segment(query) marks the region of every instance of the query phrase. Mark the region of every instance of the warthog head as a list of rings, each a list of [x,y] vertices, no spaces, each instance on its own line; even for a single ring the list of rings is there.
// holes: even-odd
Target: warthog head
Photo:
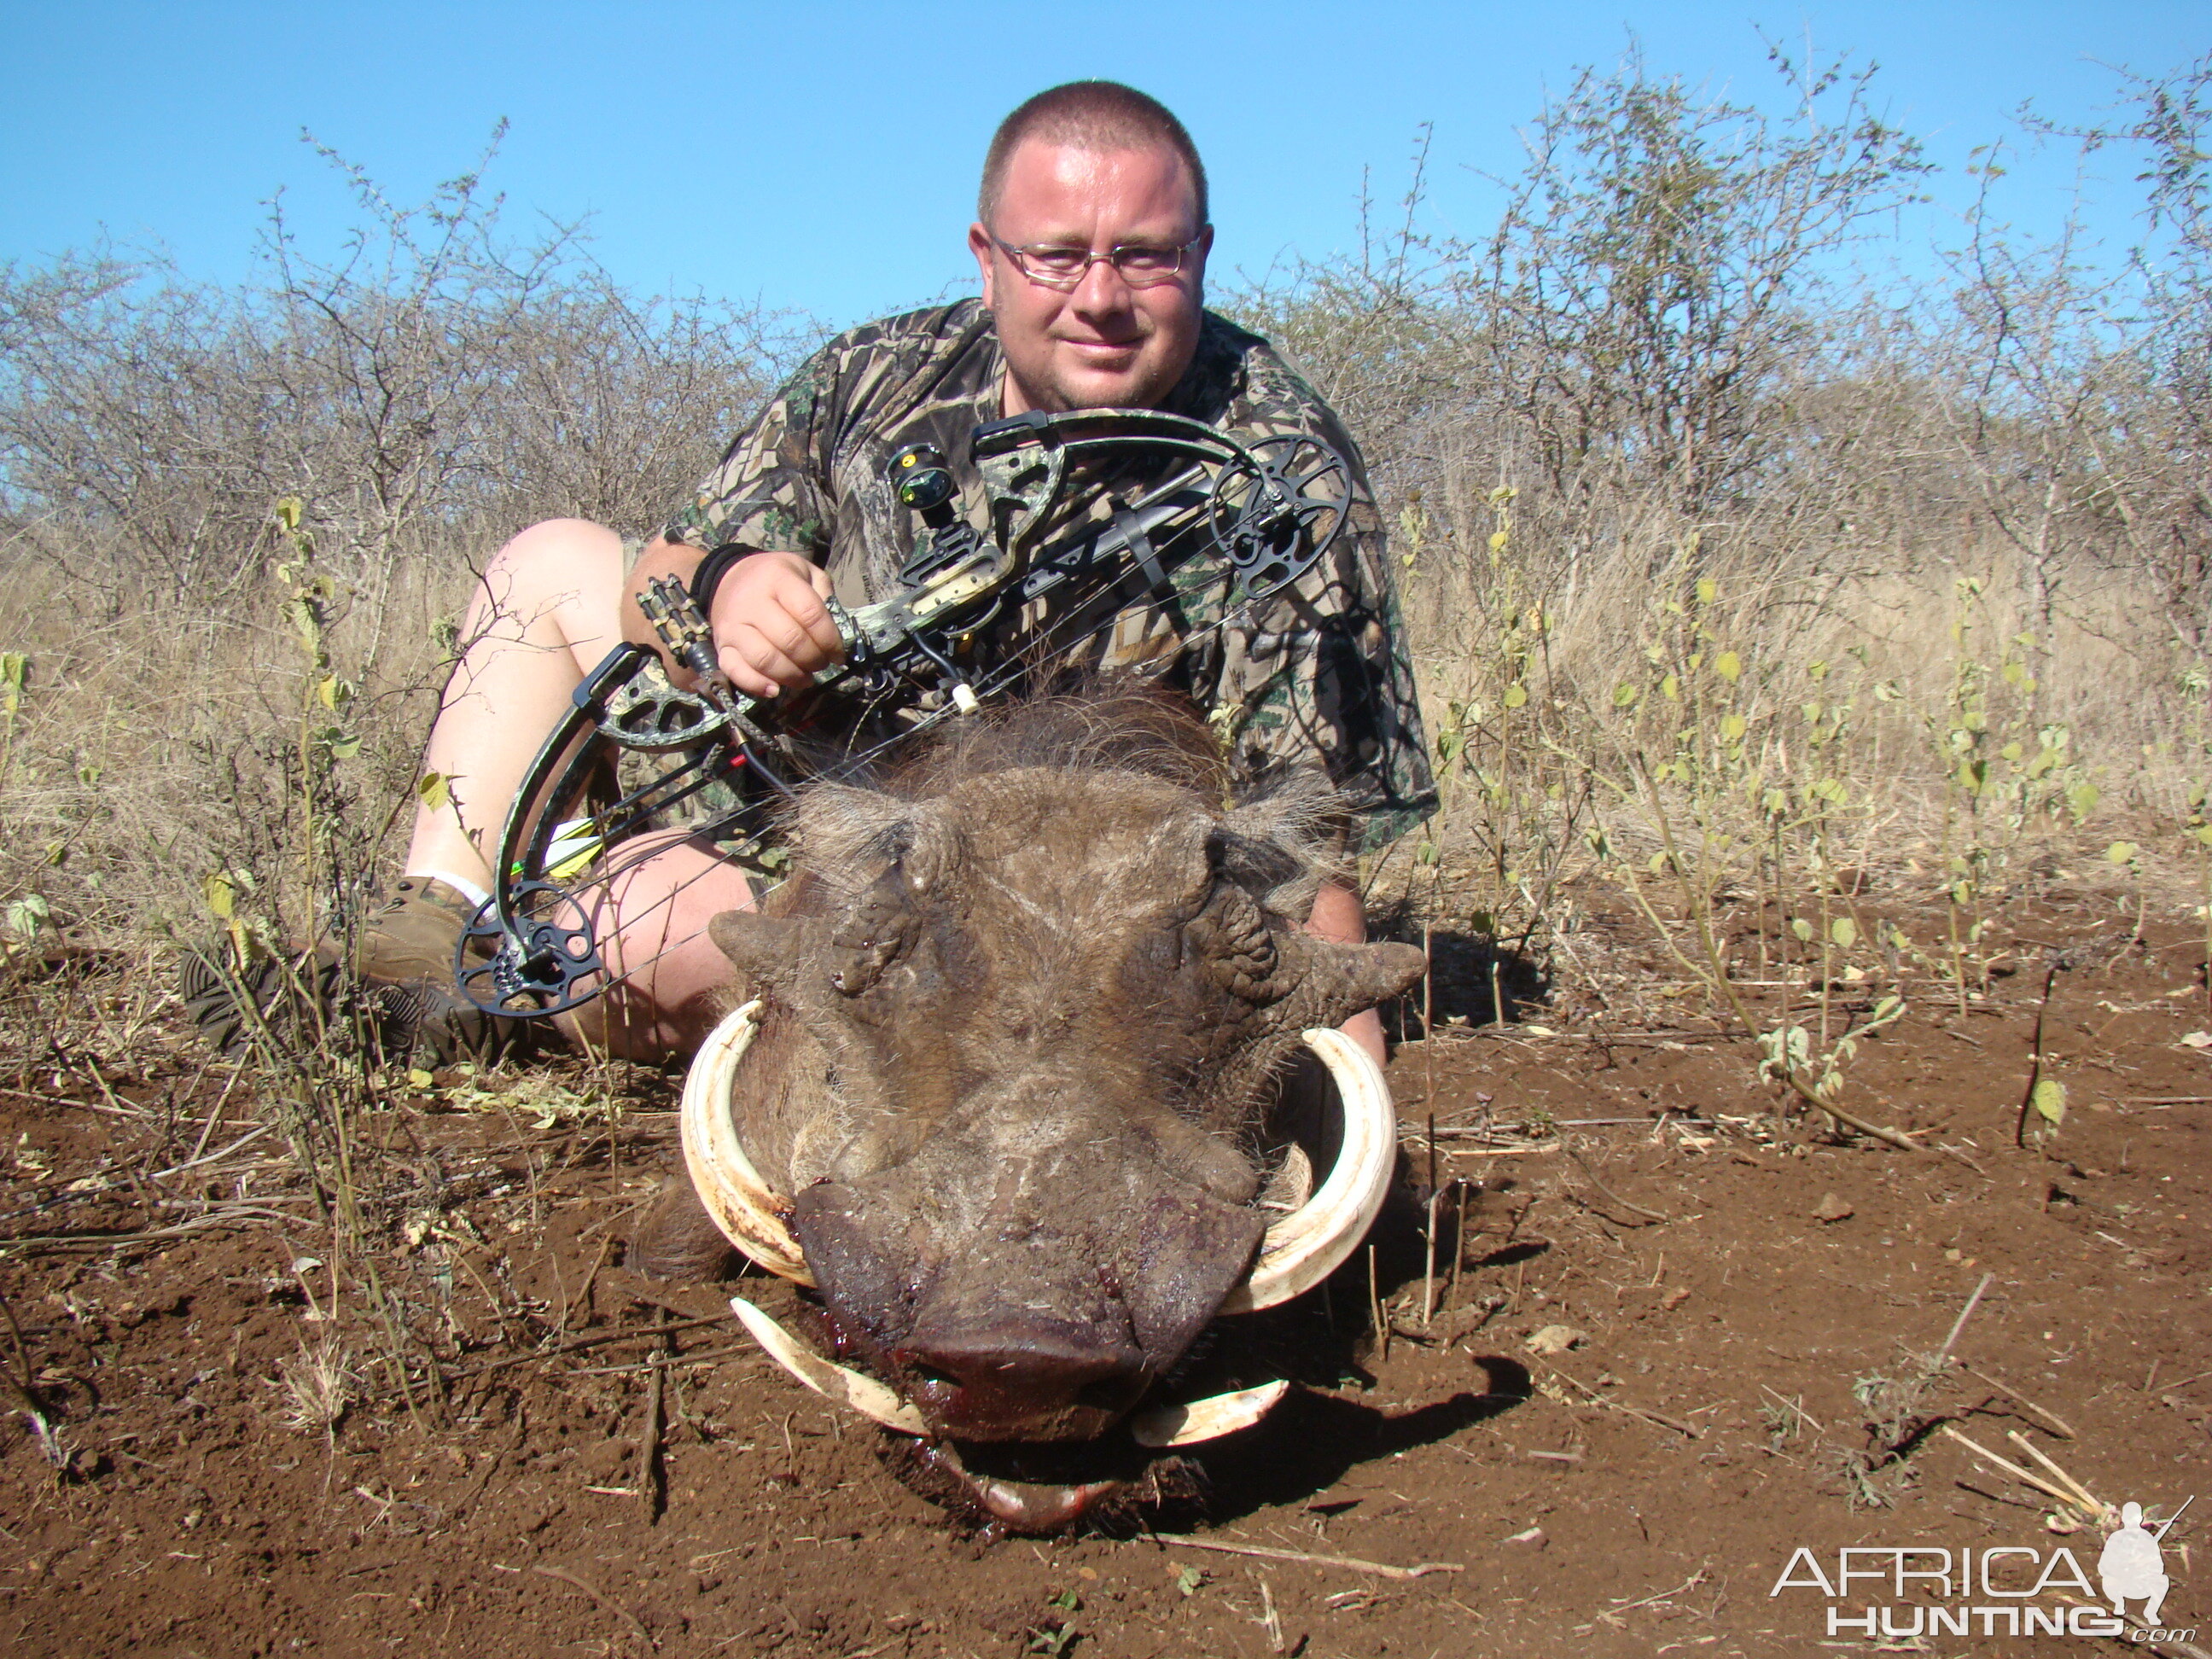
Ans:
[[[1091,1440],[1121,1421],[1219,1314],[1293,1295],[1342,1259],[1373,1217],[1376,1161],[1394,1152],[1379,1077],[1343,1038],[1328,1053],[1368,1094],[1361,1194],[1333,1176],[1310,1201],[1267,1151],[1270,1085],[1308,1031],[1333,1027],[1418,979],[1421,953],[1404,945],[1329,944],[1300,930],[1324,874],[1332,792],[1300,780],[1231,802],[1211,732],[1186,709],[1151,695],[1037,702],[965,732],[878,788],[817,785],[794,808],[800,869],[780,915],[725,914],[712,927],[758,1018],[726,1023],[718,1054],[695,1066],[685,1133],[694,1185],[726,1234],[768,1267],[818,1288],[833,1344],[873,1376],[836,1373],[863,1408],[934,1443]]]

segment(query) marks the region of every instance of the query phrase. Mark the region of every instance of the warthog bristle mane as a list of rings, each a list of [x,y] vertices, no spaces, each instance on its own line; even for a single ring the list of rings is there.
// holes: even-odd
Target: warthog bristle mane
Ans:
[[[875,879],[887,863],[915,854],[915,808],[975,777],[1024,768],[1136,774],[1185,787],[1222,810],[1224,863],[1274,912],[1303,920],[1322,880],[1335,871],[1342,828],[1341,797],[1317,769],[1287,769],[1237,784],[1212,730],[1182,694],[1152,685],[1105,687],[1006,704],[951,724],[896,764],[856,782],[819,783],[805,787],[790,818],[805,866],[835,899],[847,899]]]

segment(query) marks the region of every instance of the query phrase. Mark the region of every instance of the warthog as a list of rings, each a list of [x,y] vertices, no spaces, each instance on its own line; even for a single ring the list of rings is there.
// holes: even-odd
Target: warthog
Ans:
[[[1103,1481],[1042,1486],[971,1474],[981,1443],[1093,1441],[1129,1418],[1142,1444],[1177,1445],[1257,1419],[1282,1384],[1178,1407],[1146,1396],[1218,1317],[1281,1301],[1315,1284],[1355,1248],[1379,1206],[1396,1154],[1389,1099],[1371,1060],[1332,1028],[1418,980],[1424,959],[1407,945],[1325,943],[1300,930],[1326,871],[1334,794],[1318,777],[1291,777],[1232,801],[1213,734],[1185,703],[1127,693],[1037,701],[973,723],[874,788],[818,783],[793,809],[799,871],[766,914],[725,914],[712,927],[746,999],[694,1061],[684,1109],[684,1145],[694,1190],[721,1234],[769,1269],[818,1291],[823,1343],[860,1370],[829,1363],[744,1302],[747,1326],[803,1381],[915,1438],[909,1455],[953,1476],[968,1505],[1017,1530],[1065,1526],[1112,1486]],[[1271,1113],[1275,1082],[1303,1041],[1324,1061],[1346,1105],[1334,1164],[1321,1181]],[[651,1272],[701,1266],[699,1210],[684,1194],[649,1228],[638,1259]]]

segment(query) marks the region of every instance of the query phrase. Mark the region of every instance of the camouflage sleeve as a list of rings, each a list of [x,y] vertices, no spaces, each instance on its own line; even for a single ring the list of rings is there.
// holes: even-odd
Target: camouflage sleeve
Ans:
[[[774,396],[728,449],[688,505],[675,514],[663,532],[666,539],[705,548],[733,542],[755,550],[798,550],[821,563],[829,555],[831,519],[823,417],[828,390],[834,383],[837,364],[835,343],[813,356]]]
[[[1229,629],[1214,699],[1215,720],[1224,726],[1236,766],[1248,776],[1284,764],[1322,764],[1351,805],[1349,853],[1376,851],[1435,813],[1438,802],[1381,520],[1363,476],[1358,477],[1349,522],[1327,559],[1268,604],[1250,629]]]

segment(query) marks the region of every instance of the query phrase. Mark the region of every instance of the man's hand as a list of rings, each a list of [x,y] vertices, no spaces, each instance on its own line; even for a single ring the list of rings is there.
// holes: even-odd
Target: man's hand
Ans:
[[[832,592],[827,574],[802,555],[786,551],[764,551],[748,556],[729,568],[717,585],[708,620],[720,667],[739,690],[754,697],[774,697],[781,689],[796,689],[811,684],[814,672],[842,659],[844,646],[823,602]]]

